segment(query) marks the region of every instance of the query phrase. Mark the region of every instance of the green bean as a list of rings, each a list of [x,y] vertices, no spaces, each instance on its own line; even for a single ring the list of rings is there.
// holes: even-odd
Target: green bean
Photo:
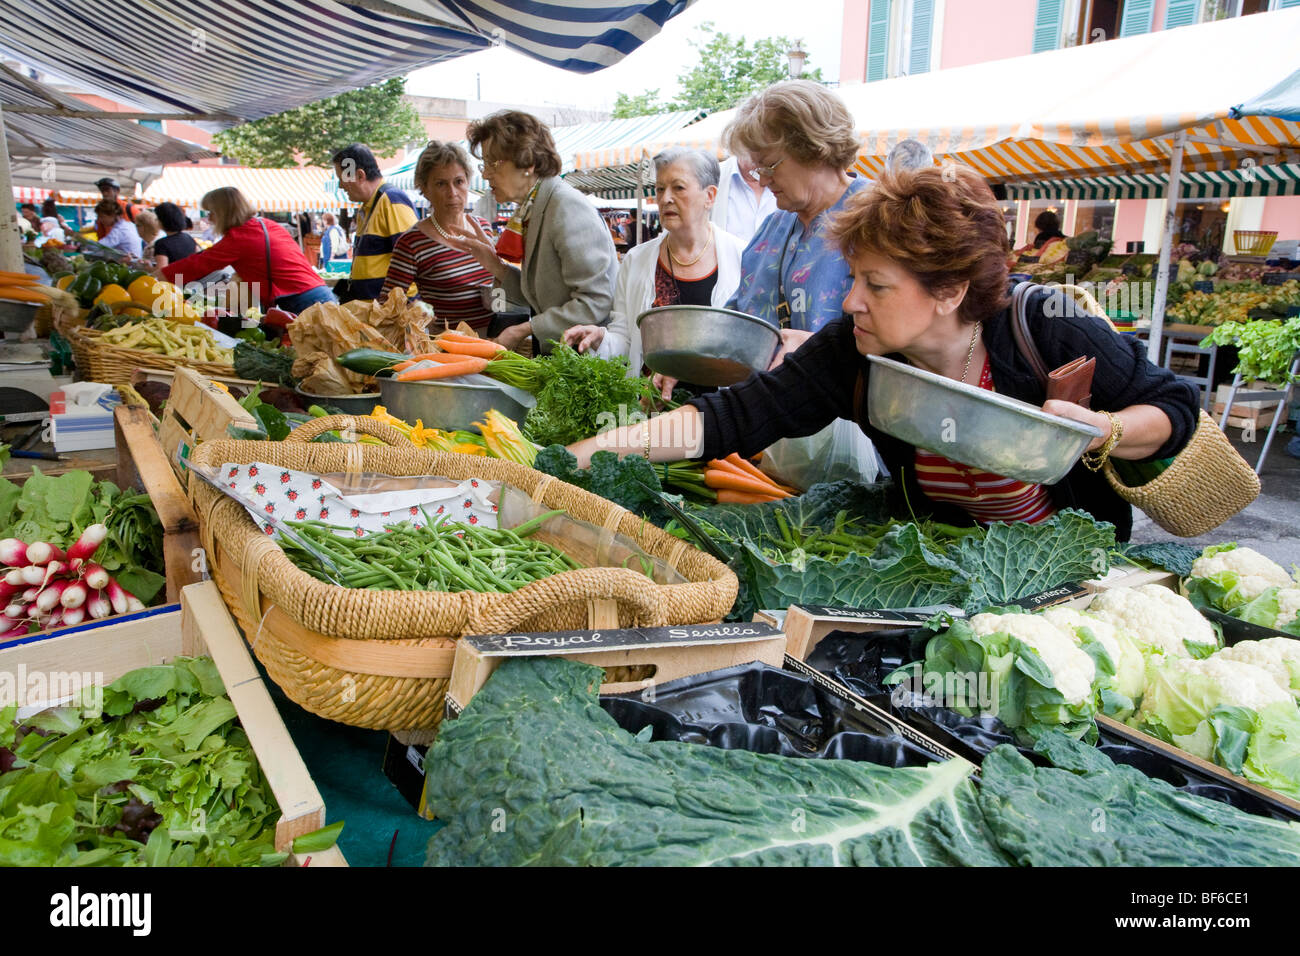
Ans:
[[[527,537],[539,529],[543,523],[552,518],[559,515],[565,514],[564,509],[556,509],[533,518],[522,524],[510,529],[516,536],[523,537]]]

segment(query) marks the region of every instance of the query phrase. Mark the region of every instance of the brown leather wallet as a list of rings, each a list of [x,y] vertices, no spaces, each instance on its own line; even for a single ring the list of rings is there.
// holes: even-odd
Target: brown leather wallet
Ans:
[[[1012,314],[1012,330],[1018,348],[1044,386],[1047,400],[1057,399],[1078,404],[1086,408],[1090,406],[1091,391],[1096,358],[1081,356],[1049,372],[1030,334],[1026,312],[1028,296],[1033,287],[1030,282],[1019,283],[1013,293]]]

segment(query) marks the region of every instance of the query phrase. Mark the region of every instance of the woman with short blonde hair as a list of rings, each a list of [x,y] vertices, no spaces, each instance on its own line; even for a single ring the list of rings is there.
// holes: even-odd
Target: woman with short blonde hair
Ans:
[[[206,193],[200,201],[220,239],[208,248],[158,268],[155,273],[167,281],[179,284],[199,280],[228,266],[233,266],[242,283],[250,287],[245,298],[245,307],[255,307],[265,312],[273,306],[295,315],[313,304],[338,301],[307,259],[298,243],[278,223],[259,217],[245,196],[235,187],[222,187]]]

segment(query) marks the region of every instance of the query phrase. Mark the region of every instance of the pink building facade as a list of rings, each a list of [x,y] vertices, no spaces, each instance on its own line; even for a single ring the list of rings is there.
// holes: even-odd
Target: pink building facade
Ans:
[[[1252,15],[1300,5],[1300,0],[844,0],[840,84],[847,85],[1025,55],[1042,51],[1230,17]],[[1033,217],[1048,207],[1060,215],[1067,235],[1095,228],[1110,234],[1117,250],[1123,251],[1129,242],[1144,242],[1147,250],[1158,248],[1164,200],[1036,200],[1005,203],[1004,207],[1016,247],[1033,239]],[[1181,200],[1179,206],[1184,239],[1223,235],[1225,252],[1234,253],[1231,237],[1234,230],[1276,230],[1280,239],[1300,239],[1300,197],[1244,197],[1231,200]],[[1026,75],[1025,83],[1051,80]]]

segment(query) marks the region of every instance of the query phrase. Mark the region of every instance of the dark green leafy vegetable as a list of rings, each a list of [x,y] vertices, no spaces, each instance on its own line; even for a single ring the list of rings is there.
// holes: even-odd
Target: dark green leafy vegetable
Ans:
[[[448,824],[430,840],[427,865],[1001,865],[1004,861],[979,817],[968,763],[960,760],[897,770],[862,762],[790,758],[676,742],[650,742],[623,730],[598,705],[595,692],[602,671],[588,665],[555,659],[507,659],[457,720],[446,722],[426,759],[429,806]]]
[[[236,374],[240,378],[275,385],[293,386],[294,382],[292,370],[296,352],[291,348],[283,348],[273,344],[248,341],[241,341],[235,345],[233,362]]]
[[[344,821],[338,821],[315,831],[296,838],[292,845],[293,851],[298,854],[319,852],[334,846],[344,826]]]
[[[1124,557],[1150,567],[1157,567],[1185,578],[1191,575],[1193,562],[1200,556],[1202,548],[1170,541],[1145,544],[1130,544],[1122,549]]]
[[[529,412],[523,424],[523,432],[528,439],[543,447],[555,444],[568,445],[628,421],[630,416],[641,412],[642,400],[653,400],[655,393],[647,378],[629,378],[626,356],[608,360],[591,355],[581,355],[568,346],[560,344],[546,358],[537,360],[541,385],[537,392],[537,403]]]
[[[10,753],[13,769],[0,776],[0,865],[91,865],[242,866],[279,865],[287,856],[274,850],[276,803],[211,659],[182,659],[128,673],[104,689],[102,717],[92,706],[56,708],[16,724],[13,707],[0,710],[0,755]]]

